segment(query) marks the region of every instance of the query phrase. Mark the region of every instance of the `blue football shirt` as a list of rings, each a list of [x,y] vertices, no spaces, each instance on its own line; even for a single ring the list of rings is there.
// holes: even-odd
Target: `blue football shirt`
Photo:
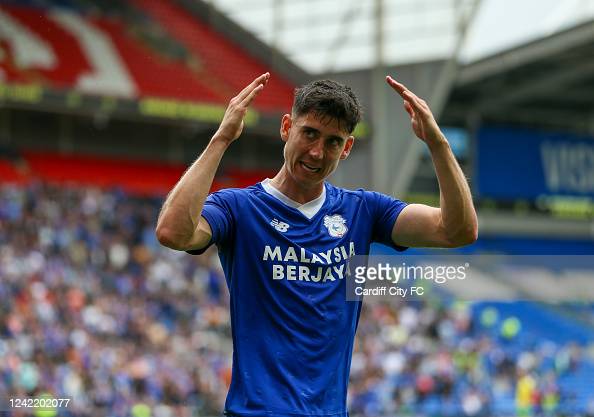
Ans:
[[[312,416],[348,416],[346,407],[347,389],[354,339],[362,302],[346,302],[347,260],[352,256],[368,254],[372,241],[394,246],[391,239],[391,232],[397,217],[406,204],[383,194],[363,190],[349,191],[325,183],[326,198],[320,210],[310,219],[297,209],[289,206],[270,194],[259,183],[244,189],[224,189],[208,196],[202,214],[212,228],[212,242],[217,244],[230,295],[232,336],[234,345],[232,379],[225,406],[227,415],[281,417]]]

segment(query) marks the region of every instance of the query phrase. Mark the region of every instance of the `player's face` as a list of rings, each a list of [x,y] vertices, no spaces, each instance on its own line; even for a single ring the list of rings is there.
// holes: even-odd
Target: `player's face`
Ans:
[[[312,114],[295,117],[285,113],[281,125],[281,137],[285,142],[284,155],[286,168],[293,179],[304,185],[319,183],[324,181],[336,168],[339,162],[348,156],[353,145],[354,139],[349,133],[341,129],[339,122],[333,119],[327,120],[321,120]]]

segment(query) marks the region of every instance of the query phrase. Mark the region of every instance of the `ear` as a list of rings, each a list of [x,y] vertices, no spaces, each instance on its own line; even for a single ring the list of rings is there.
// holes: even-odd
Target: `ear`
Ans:
[[[352,136],[349,136],[346,142],[343,150],[341,154],[340,159],[342,160],[346,159],[349,155],[351,150],[354,143],[354,136],[350,135]]]
[[[280,136],[285,143],[288,139],[289,135],[289,131],[291,127],[292,123],[292,119],[290,114],[286,114],[282,116],[280,131]]]

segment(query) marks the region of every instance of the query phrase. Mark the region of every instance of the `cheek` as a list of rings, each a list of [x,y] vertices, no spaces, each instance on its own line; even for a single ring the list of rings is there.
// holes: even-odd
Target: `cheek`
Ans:
[[[292,139],[294,140],[288,140],[285,144],[285,155],[289,155],[290,157],[295,158],[300,154],[303,153],[303,148],[299,141]]]
[[[330,168],[332,171],[336,169],[340,162],[341,161],[340,156],[341,158],[341,153],[338,153],[332,157],[332,161],[333,162],[329,163]]]
[[[297,149],[295,145],[290,140],[286,142],[283,149],[283,153],[284,161],[288,163],[288,165],[292,165],[298,157],[297,156]]]

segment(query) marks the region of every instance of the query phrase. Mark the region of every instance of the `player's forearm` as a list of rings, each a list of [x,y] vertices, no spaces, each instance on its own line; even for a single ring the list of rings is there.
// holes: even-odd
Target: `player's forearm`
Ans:
[[[165,245],[177,249],[183,249],[188,246],[198,226],[201,216],[202,209],[223,155],[228,146],[227,141],[213,137],[201,155],[184,174],[167,197],[159,215],[156,231],[159,241]]]
[[[443,139],[435,142],[429,146],[440,189],[440,205],[442,220],[445,232],[448,238],[455,247],[475,242],[478,234],[478,221],[469,186],[463,172],[455,158],[447,141],[444,136]]]

